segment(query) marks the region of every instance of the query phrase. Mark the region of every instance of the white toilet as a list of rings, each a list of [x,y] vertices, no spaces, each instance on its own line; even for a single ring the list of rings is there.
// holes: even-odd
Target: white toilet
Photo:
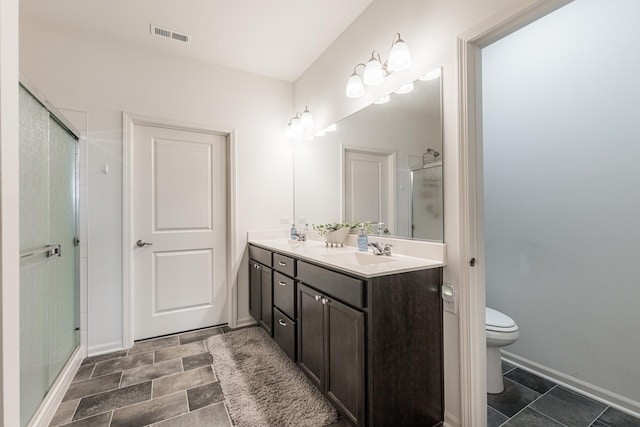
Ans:
[[[496,310],[486,307],[486,335],[487,351],[486,355],[487,363],[487,392],[494,394],[501,393],[504,389],[501,365],[500,348],[513,343],[520,337],[518,327],[514,320],[508,316]]]

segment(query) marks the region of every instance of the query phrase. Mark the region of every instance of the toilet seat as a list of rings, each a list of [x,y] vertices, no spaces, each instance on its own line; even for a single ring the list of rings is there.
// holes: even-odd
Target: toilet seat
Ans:
[[[518,327],[513,319],[503,313],[493,309],[486,307],[486,330],[489,331],[506,333],[518,331]]]

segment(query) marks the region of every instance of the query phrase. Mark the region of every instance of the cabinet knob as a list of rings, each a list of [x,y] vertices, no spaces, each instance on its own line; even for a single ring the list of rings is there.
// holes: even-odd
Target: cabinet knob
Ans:
[[[322,295],[315,295],[315,299],[316,301],[320,301],[322,297],[320,296]]]
[[[323,305],[328,303],[329,302],[331,301],[327,298],[322,298],[322,300],[321,301]]]
[[[288,324],[281,319],[279,319],[278,322],[281,326],[286,327],[287,325]]]

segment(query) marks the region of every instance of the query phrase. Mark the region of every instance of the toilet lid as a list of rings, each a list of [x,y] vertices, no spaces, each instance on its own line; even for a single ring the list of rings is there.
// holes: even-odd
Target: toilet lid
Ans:
[[[517,330],[517,326],[513,319],[503,313],[493,309],[486,307],[486,326],[488,330],[503,331],[510,331]]]

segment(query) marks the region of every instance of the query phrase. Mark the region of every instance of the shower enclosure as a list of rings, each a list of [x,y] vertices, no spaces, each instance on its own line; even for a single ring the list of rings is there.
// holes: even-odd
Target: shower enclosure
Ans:
[[[437,241],[442,243],[444,234],[443,223],[442,162],[440,161],[430,163],[426,163],[423,167],[411,170],[411,237],[413,238]]]
[[[79,282],[77,224],[77,171],[76,166],[78,137],[64,121],[27,89],[21,85],[20,90],[20,284],[20,379],[21,426],[27,425],[67,361],[79,344]]]

